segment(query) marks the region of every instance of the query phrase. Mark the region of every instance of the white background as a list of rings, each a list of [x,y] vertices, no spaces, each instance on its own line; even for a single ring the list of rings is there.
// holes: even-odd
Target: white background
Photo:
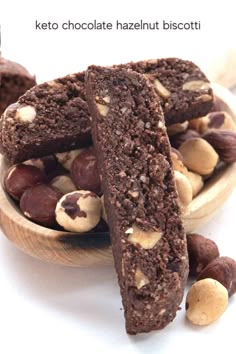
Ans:
[[[134,60],[167,56],[178,56],[195,61],[206,69],[211,68],[221,55],[234,47],[236,31],[234,23],[235,12],[232,6],[234,1],[212,2],[208,1],[161,1],[155,0],[127,1],[64,1],[62,5],[57,1],[6,1],[0,0],[0,20],[2,28],[2,51],[4,56],[21,63],[37,76],[39,82],[69,73],[85,69],[87,65],[94,63],[106,65]],[[221,353],[235,350],[236,299],[232,298],[229,307],[223,317],[213,325],[198,329],[185,321],[184,304],[175,321],[162,331],[150,334],[133,337],[125,335],[123,315],[115,273],[112,267],[83,269],[69,268],[49,264],[33,259],[18,250],[0,234],[0,323],[0,353],[8,354],[55,353],[157,353],[162,354],[178,352],[196,354],[203,352]],[[34,27],[35,20],[60,22],[70,20],[78,22],[83,21],[102,20],[111,22],[117,19],[121,21],[139,21],[141,18],[147,22],[159,20],[185,21],[200,20],[203,28],[200,32],[103,32],[35,32]],[[236,192],[218,212],[213,220],[199,231],[217,242],[222,254],[236,259],[236,221],[235,214]]]

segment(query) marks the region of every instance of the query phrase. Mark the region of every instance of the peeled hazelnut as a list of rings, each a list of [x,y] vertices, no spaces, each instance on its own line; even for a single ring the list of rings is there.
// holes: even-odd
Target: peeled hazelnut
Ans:
[[[62,197],[62,193],[57,189],[45,184],[40,184],[27,189],[23,194],[20,200],[20,207],[24,215],[31,220],[43,226],[52,227],[56,225],[55,210],[58,200]]]
[[[189,121],[189,129],[193,130],[199,133],[200,134],[202,134],[202,132],[207,130],[208,129],[208,125],[209,121],[207,116],[202,116],[204,117],[198,117],[200,118],[193,119]]]
[[[189,273],[191,276],[195,276],[199,274],[204,268],[216,258],[219,257],[219,251],[217,245],[211,240],[201,235],[192,233],[194,234],[191,234],[187,235],[187,244],[189,259]]]
[[[232,163],[236,162],[236,132],[229,131],[225,130],[211,130],[207,132],[202,136],[209,144],[211,144],[212,145],[219,155],[221,160],[227,163]]]
[[[187,129],[185,132],[177,134],[178,135],[173,136],[170,138],[171,146],[172,146],[177,149],[178,149],[181,144],[188,140],[193,138],[197,138],[201,136],[200,135],[197,131],[191,129]]]
[[[77,190],[77,189],[74,184],[70,176],[64,175],[59,175],[61,176],[56,176],[50,183],[51,185],[59,190],[64,194],[66,194]]]
[[[24,192],[24,191],[33,186],[37,184],[42,183],[45,181],[45,176],[41,170],[33,166],[29,166],[22,164],[18,164],[20,165],[15,165],[8,169],[8,170],[5,175],[4,180],[4,184],[7,191],[11,196],[17,200],[19,200]]]
[[[222,284],[215,280],[207,278],[196,282],[190,289],[187,295],[186,302],[186,315],[189,321],[194,324],[200,326],[207,325],[213,322],[219,318],[225,311],[228,305],[228,293],[226,288]]]
[[[189,123],[190,122],[186,121],[182,123],[178,123],[171,125],[168,126],[167,129],[168,136],[173,136],[179,133],[185,132],[187,130]]]
[[[73,150],[66,152],[62,153],[58,153],[57,152],[56,157],[58,161],[65,169],[70,171],[71,167],[72,164],[74,160],[83,150],[84,149],[75,149],[77,150]]]
[[[161,238],[162,236],[162,232],[158,231],[144,231],[135,225],[132,226],[132,227],[125,231],[125,233],[130,236],[128,236],[128,241],[133,244],[135,245],[139,245],[141,248],[146,249],[152,249],[158,242]]]
[[[76,158],[73,162],[71,168],[71,173],[72,179],[74,183],[78,189],[90,190],[97,194],[101,194],[101,182],[99,174],[97,168],[97,164],[94,150],[92,147],[81,152]]]
[[[194,138],[186,141],[179,147],[179,151],[180,151],[183,157],[184,163],[188,169],[201,175],[208,175],[212,173],[216,166],[218,161],[219,157],[215,150],[213,148],[208,142],[201,138]]]
[[[232,259],[228,257],[219,257],[215,259],[210,263],[202,270],[198,276],[198,280],[207,278],[211,278],[216,280],[222,284],[228,291],[229,296],[232,296],[236,291],[236,262]]]
[[[101,198],[102,206],[102,219],[105,220],[106,224],[108,222],[107,219],[107,215],[105,209],[104,200],[104,196],[103,194]]]
[[[194,197],[199,193],[204,186],[204,182],[202,176],[201,176],[198,174],[187,170],[183,172],[183,173],[188,179],[191,184],[192,188],[193,196]]]
[[[149,284],[149,280],[147,276],[138,268],[137,267],[135,274],[135,287],[136,285],[137,289],[141,289],[144,286],[148,284]]]
[[[85,232],[89,231],[95,227],[99,223],[101,215],[101,200],[95,193],[88,191],[81,190],[75,192],[69,193],[65,195],[61,198],[57,204],[56,209],[56,219],[59,225],[60,225],[66,230],[74,232]]]
[[[171,95],[170,91],[156,78],[153,83],[156,90],[158,94],[162,97],[166,99]]]
[[[176,186],[179,198],[180,204],[183,210],[185,210],[187,206],[191,203],[193,196],[192,192],[192,188],[191,184],[186,176],[182,174],[182,173],[178,171],[174,171],[174,174]]]
[[[183,163],[183,158],[180,152],[177,150],[173,148],[171,148],[171,158],[173,166],[173,169],[182,173],[187,170]]]

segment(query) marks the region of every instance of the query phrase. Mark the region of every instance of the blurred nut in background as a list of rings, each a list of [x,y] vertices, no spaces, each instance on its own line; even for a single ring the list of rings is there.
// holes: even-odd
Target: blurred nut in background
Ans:
[[[228,305],[228,293],[226,288],[222,284],[215,280],[207,278],[196,282],[190,289],[187,295],[186,302],[186,315],[189,321],[194,324],[200,326],[207,325],[213,322],[219,318],[225,311]]]
[[[104,196],[103,194],[101,198],[102,208],[102,219],[105,220],[106,224],[108,222],[107,217],[107,215],[105,209],[104,200]]]
[[[101,182],[97,167],[97,163],[94,149],[92,147],[81,152],[76,158],[73,162],[71,168],[71,173],[72,179],[75,185],[78,189],[89,190],[99,195],[101,194]]]
[[[171,158],[173,166],[173,169],[182,173],[186,171],[188,171],[187,170],[183,163],[183,158],[180,152],[174,148],[171,148]]]
[[[195,276],[199,274],[206,266],[216,258],[219,257],[219,251],[217,246],[214,241],[211,240],[201,235],[192,233],[192,234],[187,235],[187,244],[189,259],[189,273],[191,276]]]
[[[174,174],[176,186],[179,198],[180,204],[183,210],[183,212],[190,203],[191,203],[192,199],[192,188],[191,184],[186,176],[182,174],[182,173],[178,171],[174,171]]]
[[[236,162],[236,133],[231,131],[223,130],[210,130],[203,135],[203,139],[205,139],[208,143],[212,145],[219,155],[221,160],[227,163],[232,163]]]
[[[215,259],[210,263],[202,270],[198,276],[198,280],[207,278],[211,278],[216,280],[222,284],[228,291],[229,296],[232,296],[236,291],[236,263],[232,258],[226,257],[219,257]]]
[[[204,186],[204,182],[202,176],[199,175],[199,174],[189,171],[186,168],[186,171],[184,173],[186,177],[187,177],[190,182],[192,187],[193,197],[195,197],[201,190]]]
[[[58,161],[66,170],[70,171],[71,167],[72,164],[74,160],[83,150],[84,149],[75,149],[77,150],[72,150],[67,152],[59,153],[56,154],[56,157]]]
[[[77,190],[77,189],[74,184],[70,176],[65,175],[61,175],[56,177],[50,182],[51,185],[59,190],[64,194],[66,194]]]
[[[33,166],[21,164],[17,165],[15,165],[10,168],[6,173],[4,179],[4,184],[7,191],[14,199],[19,200],[24,192],[24,191],[33,186],[39,183],[43,183],[45,180],[45,176],[43,172],[38,168]]]
[[[236,124],[230,115],[226,112],[222,111],[217,111],[219,112],[211,112],[206,116],[208,121],[207,127],[200,132],[203,133],[210,129],[221,129],[225,130],[236,131]]]
[[[54,155],[50,155],[50,156],[43,157],[41,158],[37,158],[25,161],[23,164],[28,165],[34,166],[40,169],[46,176],[49,175],[53,174],[55,170],[56,170],[58,166],[58,162],[55,156]]]
[[[28,189],[24,192],[21,198],[20,203],[20,207],[24,215],[31,220],[43,226],[52,227],[56,225],[55,212],[56,204],[62,196],[62,193],[57,189],[45,184],[39,184]]]
[[[89,231],[95,227],[99,223],[101,216],[102,207],[101,200],[95,193],[88,191],[81,190],[64,195],[57,204],[56,209],[56,219],[59,225],[60,225],[66,230],[74,232],[85,232]]]
[[[184,163],[188,169],[201,175],[207,175],[211,174],[214,170],[216,166],[219,159],[218,155],[211,145],[205,140],[201,138],[194,138],[186,141],[178,148],[183,157]]]

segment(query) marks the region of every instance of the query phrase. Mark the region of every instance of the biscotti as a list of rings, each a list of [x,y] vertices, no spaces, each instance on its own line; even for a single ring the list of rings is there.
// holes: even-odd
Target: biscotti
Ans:
[[[166,59],[161,59],[141,61],[136,63],[132,62],[124,66],[145,75],[153,85],[156,91],[160,97],[161,103],[164,113],[166,125],[183,122],[188,120],[206,115],[211,109],[213,105],[213,93],[208,80],[200,68],[190,61],[188,61],[176,58],[164,58]]]
[[[93,66],[88,69],[86,76],[86,84],[87,100],[92,118],[92,135],[97,155],[99,171],[102,177],[102,183],[116,269],[120,286],[126,321],[126,328],[128,333],[135,334],[163,328],[174,318],[182,298],[188,272],[188,260],[186,248],[186,242],[174,180],[170,155],[170,148],[164,122],[163,114],[158,96],[152,86],[145,77],[135,72],[119,68],[110,69]]]
[[[1,145],[3,153],[11,162],[16,163],[32,158],[46,156],[56,152],[62,152],[82,147],[91,144],[91,138],[88,107],[85,99],[84,76],[83,72],[77,74],[71,75],[49,82],[34,87],[21,96],[17,103],[13,104],[7,108],[1,119],[2,132],[1,135]]]
[[[35,77],[32,76],[24,67],[17,63],[8,60],[4,58],[0,56],[0,115],[3,113],[7,106],[16,101],[19,97],[36,84]]]

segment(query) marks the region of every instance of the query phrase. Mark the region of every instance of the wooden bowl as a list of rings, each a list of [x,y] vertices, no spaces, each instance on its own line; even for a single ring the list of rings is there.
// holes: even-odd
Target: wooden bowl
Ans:
[[[108,233],[84,234],[75,234],[68,232],[55,231],[35,224],[24,217],[18,208],[4,190],[0,183],[0,220],[2,229],[5,235],[17,246],[26,253],[37,258],[51,262],[71,266],[77,266],[108,265],[113,263],[110,241]],[[214,175],[205,185],[203,190],[194,199],[189,206],[184,216],[184,221],[186,232],[190,232],[207,222],[228,197],[236,184],[236,164],[225,166]],[[236,119],[236,98],[226,89],[218,85],[212,85],[216,95],[223,100],[223,110],[227,110]],[[7,167],[5,160],[2,157],[0,161],[2,176]]]

